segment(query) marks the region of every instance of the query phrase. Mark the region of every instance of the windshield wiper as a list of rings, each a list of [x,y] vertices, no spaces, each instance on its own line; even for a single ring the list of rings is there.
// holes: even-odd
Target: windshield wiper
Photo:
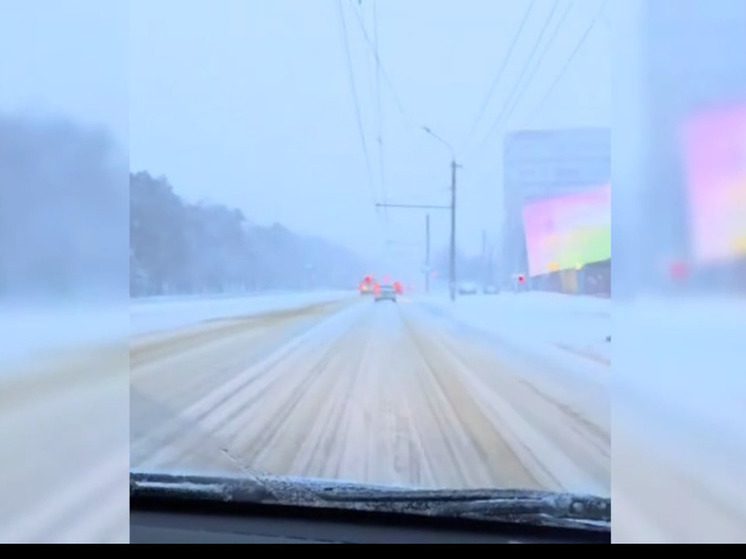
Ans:
[[[153,499],[199,502],[296,506],[330,509],[453,518],[599,531],[610,531],[610,499],[595,496],[525,490],[414,490],[302,478],[255,476],[247,478],[231,478],[145,473],[132,473],[130,484],[131,500],[143,502]]]

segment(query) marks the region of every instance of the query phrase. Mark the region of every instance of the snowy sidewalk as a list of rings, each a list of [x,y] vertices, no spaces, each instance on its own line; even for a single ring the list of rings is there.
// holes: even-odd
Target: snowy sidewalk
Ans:
[[[460,296],[454,304],[444,298],[424,297],[420,300],[425,307],[436,314],[448,317],[456,322],[498,337],[516,347],[533,353],[561,359],[569,354],[591,361],[603,366],[609,366],[611,359],[611,344],[606,340],[611,333],[611,299],[538,292],[514,294]]]

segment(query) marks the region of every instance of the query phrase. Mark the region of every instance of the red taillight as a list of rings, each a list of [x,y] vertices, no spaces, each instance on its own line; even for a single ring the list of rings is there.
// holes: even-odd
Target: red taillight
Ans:
[[[373,285],[374,281],[372,277],[370,276],[366,276],[361,283],[359,288],[361,292],[368,293],[372,291],[373,289]]]

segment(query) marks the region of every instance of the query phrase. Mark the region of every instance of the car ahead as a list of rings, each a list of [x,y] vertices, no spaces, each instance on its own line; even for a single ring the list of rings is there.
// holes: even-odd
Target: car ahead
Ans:
[[[394,302],[398,301],[397,300],[397,293],[396,288],[392,285],[382,285],[376,287],[375,292],[375,301],[377,302],[386,300]]]
[[[493,285],[486,285],[483,290],[483,293],[487,295],[494,295],[499,294],[499,289],[497,286]]]
[[[365,296],[373,294],[375,284],[374,280],[371,276],[367,276],[362,281],[359,286],[359,290],[360,294]]]
[[[471,282],[465,282],[460,284],[459,283],[458,291],[460,295],[476,295],[478,292],[478,287],[475,283]]]

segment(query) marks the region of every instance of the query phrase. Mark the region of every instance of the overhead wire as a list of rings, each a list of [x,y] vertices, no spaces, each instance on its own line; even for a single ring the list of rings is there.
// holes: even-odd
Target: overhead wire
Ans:
[[[512,105],[514,99],[518,94],[523,81],[540,46],[555,14],[559,5],[559,0],[554,0],[551,11],[545,19],[538,36],[528,56],[520,74],[504,103],[501,111],[489,131],[482,140],[481,145],[484,146],[490,139],[496,130],[502,126],[509,107]]]
[[[376,62],[375,81],[375,91],[377,115],[378,131],[377,139],[378,145],[378,151],[379,177],[384,204],[388,200],[385,167],[384,119],[384,112],[381,96],[381,76],[380,49],[378,15],[378,0],[373,0],[372,8],[373,12],[373,28],[374,54]],[[384,207],[384,213],[387,225],[389,224],[389,215],[388,208]]]
[[[489,106],[497,87],[501,84],[503,76],[513,56],[516,47],[525,29],[531,14],[536,4],[536,0],[532,0],[523,16],[516,32],[513,36],[500,64],[499,68],[494,78],[491,83],[480,107],[464,142],[464,150],[468,148]]]
[[[354,68],[350,47],[348,28],[342,0],[338,0],[337,7],[343,40],[350,90],[353,100],[353,104],[355,112],[357,127],[365,160],[368,177],[368,186],[373,206],[376,210],[376,214],[379,215],[377,201],[377,197],[374,191],[372,167],[363,121],[360,101],[355,79]]]
[[[394,84],[381,59],[380,53],[376,47],[376,44],[370,36],[358,11],[354,10],[353,12],[355,15],[366,44],[372,53],[382,77],[389,90],[395,105],[400,115],[407,125],[411,126],[415,125],[405,108]]]
[[[527,90],[529,90],[531,84],[548,53],[551,46],[556,39],[573,6],[573,2],[570,2],[558,21],[551,35],[545,44],[536,64],[533,67],[526,79],[520,93],[515,98],[504,119],[503,124],[507,124],[510,120]]]
[[[601,4],[599,10],[591,21],[565,63],[564,63],[560,72],[547,90],[539,103],[537,103],[536,108],[532,113],[533,120],[537,115],[543,108],[545,103],[553,93],[557,86],[568,70],[574,60],[589,37],[594,28],[603,14],[609,0],[604,0]]]

